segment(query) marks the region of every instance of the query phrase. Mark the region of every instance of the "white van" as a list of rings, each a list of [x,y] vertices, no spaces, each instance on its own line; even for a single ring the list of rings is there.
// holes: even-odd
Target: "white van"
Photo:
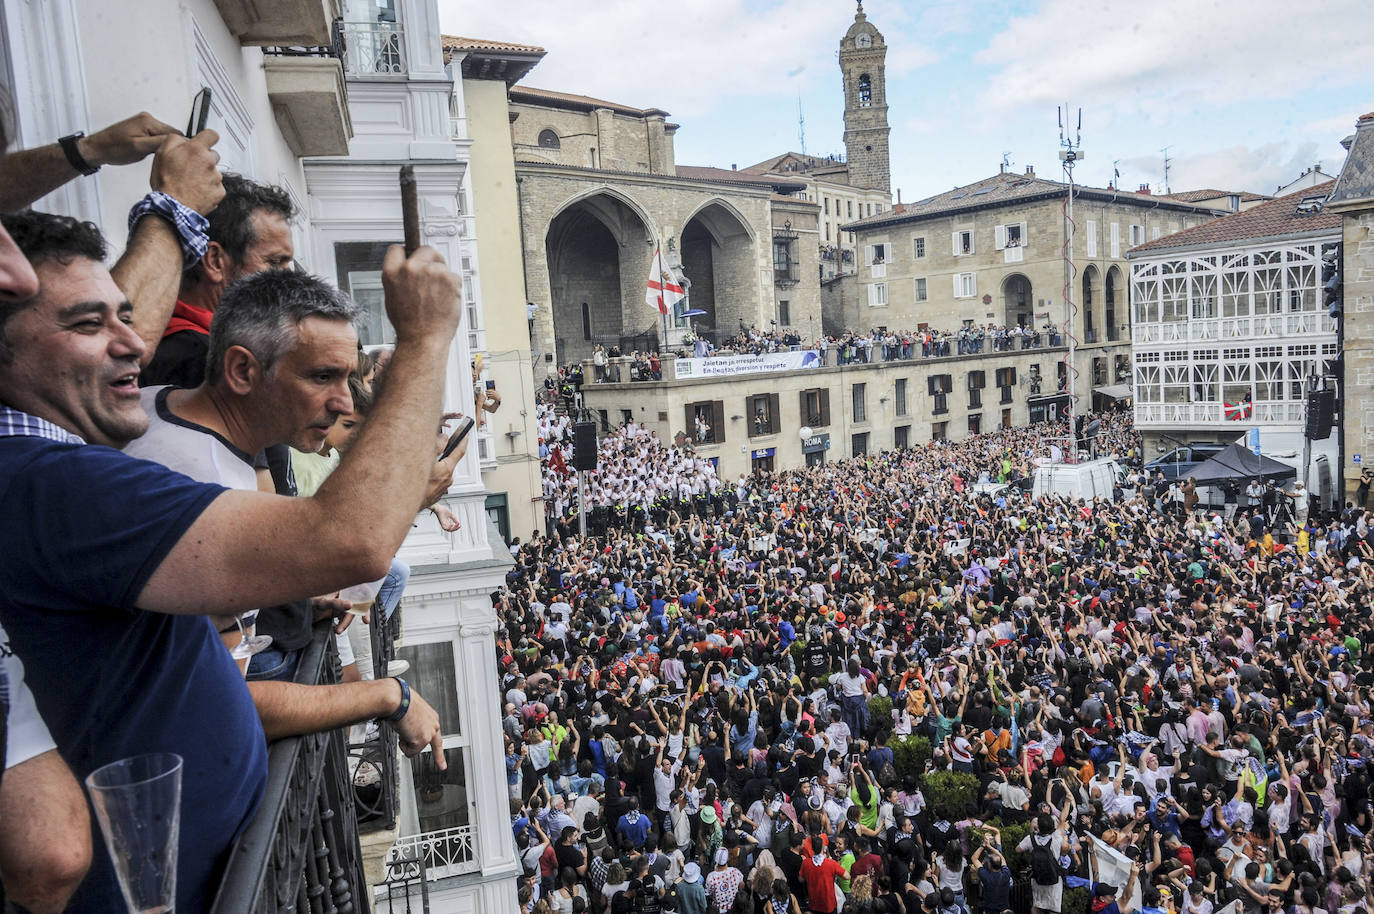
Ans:
[[[1037,500],[1051,495],[1073,500],[1081,499],[1090,501],[1097,496],[1111,501],[1114,486],[1122,471],[1114,458],[1105,457],[1076,463],[1069,463],[1042,458],[1043,462],[1035,467],[1032,488],[1032,497]]]

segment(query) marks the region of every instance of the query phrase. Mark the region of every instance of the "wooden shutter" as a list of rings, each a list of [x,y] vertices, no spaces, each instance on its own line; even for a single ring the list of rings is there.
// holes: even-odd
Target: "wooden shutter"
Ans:
[[[1019,223],[1020,229],[1020,244],[1023,248],[1028,245],[1028,229],[1027,222],[1023,221]]]
[[[928,377],[928,394],[933,396],[939,390],[939,375],[933,375]]]
[[[694,442],[696,441],[695,416],[694,404],[689,403],[684,406],[685,412],[685,420],[684,431],[689,440]]]
[[[807,390],[802,390],[799,395],[799,417],[801,426],[809,426],[812,424],[808,413],[808,394],[811,392]]]
[[[779,409],[780,398],[778,394],[769,394],[769,432],[775,434],[779,432],[781,425]]]
[[[1006,368],[1005,370],[1007,374],[1007,379],[1003,386],[1015,386],[1017,382],[1017,374],[1015,366]]]
[[[1095,257],[1097,254],[1097,224],[1096,220],[1086,220],[1086,237],[1085,250],[1088,257]]]
[[[1006,245],[1006,226],[1000,224],[995,226],[994,236],[995,246],[995,250],[1003,250]]]
[[[820,398],[821,426],[829,426],[831,421],[830,414],[830,401],[828,388],[822,388],[820,391]]]
[[[712,432],[712,441],[716,443],[723,443],[725,440],[725,421],[723,401],[716,400],[712,402],[713,427]]]
[[[956,231],[952,233],[952,253],[955,257],[961,255],[960,232]]]
[[[961,281],[963,274],[957,273],[953,275],[953,297],[958,298],[963,297],[962,283]]]

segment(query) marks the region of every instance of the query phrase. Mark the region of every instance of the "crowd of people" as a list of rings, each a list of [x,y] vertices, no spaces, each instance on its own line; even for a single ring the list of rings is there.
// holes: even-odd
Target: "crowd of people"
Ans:
[[[681,351],[678,357],[712,357],[792,351],[807,347],[820,353],[824,364],[830,364],[831,352],[836,363],[840,365],[981,353],[985,351],[1010,351],[1061,345],[1062,339],[1056,326],[1047,323],[1041,330],[1020,324],[1009,326],[968,322],[955,330],[922,329],[907,331],[897,331],[877,328],[866,332],[847,330],[835,335],[825,335],[809,342],[792,330],[747,328],[712,345],[703,337],[695,340],[691,351]]]
[[[858,458],[726,484],[708,505],[670,501],[659,514],[579,536],[571,517],[521,546],[499,604],[504,724],[513,834],[525,871],[519,890],[522,909],[536,914],[633,911],[908,914],[1008,911],[1174,914],[1364,912],[1374,906],[1370,761],[1374,761],[1374,663],[1368,651],[1374,535],[1363,503],[1303,519],[1304,548],[1279,540],[1263,510],[1163,512],[1143,486],[1119,486],[1116,499],[1032,501],[1017,488],[985,485],[1022,479],[1069,429],[1040,425]],[[1100,453],[1141,454],[1127,415],[1100,416],[1096,437]],[[612,452],[633,464],[635,446],[663,448],[649,436],[620,434]]]
[[[213,130],[190,137],[146,114],[50,145],[3,154],[13,131],[0,98],[0,495],[6,507],[4,583],[0,590],[0,717],[5,763],[0,783],[0,907],[46,914],[128,910],[121,882],[149,884],[139,844],[108,846],[79,784],[106,766],[157,752],[181,757],[174,897],[137,898],[141,910],[210,911],[232,847],[257,812],[267,787],[268,740],[347,728],[392,727],[407,756],[432,746],[437,767],[445,768],[438,714],[392,667],[349,656],[368,615],[349,625],[364,598],[343,589],[366,584],[373,613],[388,614],[400,599],[408,569],[394,557],[418,512],[447,490],[467,442],[444,453],[440,406],[451,342],[462,316],[461,282],[433,249],[391,247],[381,268],[386,310],[397,340],[384,372],[358,346],[356,305],[326,281],[295,271],[288,192],[219,171]],[[121,258],[107,266],[107,242],[95,225],[26,208],[69,180],[138,161],[149,168],[150,192],[132,205]],[[326,636],[335,620],[344,680],[326,685],[294,681],[309,644]],[[114,830],[160,828],[169,810],[148,808]]]
[[[689,450],[666,444],[653,432],[631,421],[599,437],[596,469],[585,473],[585,493],[589,522],[595,530],[626,523],[640,529],[651,517],[665,518],[669,505],[690,505],[714,500],[723,486],[712,465]],[[574,451],[573,424],[567,413],[558,413],[553,407],[542,404],[537,407],[543,495],[548,516],[554,520],[575,517],[581,509],[576,478],[573,473]]]

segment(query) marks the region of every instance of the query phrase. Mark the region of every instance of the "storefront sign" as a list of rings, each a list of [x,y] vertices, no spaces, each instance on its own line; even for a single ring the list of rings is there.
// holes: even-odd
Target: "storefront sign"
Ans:
[[[828,450],[830,447],[830,438],[829,433],[821,433],[802,439],[802,449],[803,453],[809,453]]]
[[[751,459],[761,459],[775,457],[775,448],[769,447],[771,448],[758,449],[751,451]]]
[[[814,351],[788,351],[753,355],[734,355],[697,358],[677,359],[674,364],[677,379],[689,379],[732,376],[741,374],[786,371],[821,367],[820,355]]]

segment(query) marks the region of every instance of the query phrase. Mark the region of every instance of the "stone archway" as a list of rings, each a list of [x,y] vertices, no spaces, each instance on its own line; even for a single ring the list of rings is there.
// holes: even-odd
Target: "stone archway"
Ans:
[[[1031,282],[1023,273],[1013,273],[1004,278],[1002,285],[1002,293],[1004,308],[1004,324],[1008,327],[1020,326],[1034,327],[1034,303]]]
[[[545,241],[556,352],[561,365],[590,356],[598,343],[605,347],[645,348],[639,337],[652,341],[661,336],[653,313],[644,302],[645,283],[653,247],[653,234],[640,209],[620,195],[602,191],[569,202],[550,222]]]
[[[722,201],[716,200],[704,204],[684,224],[680,238],[681,269],[689,284],[687,306],[707,313],[691,319],[691,324],[714,342],[737,333],[741,324],[751,325],[757,321],[757,279],[754,235],[744,218]]]

